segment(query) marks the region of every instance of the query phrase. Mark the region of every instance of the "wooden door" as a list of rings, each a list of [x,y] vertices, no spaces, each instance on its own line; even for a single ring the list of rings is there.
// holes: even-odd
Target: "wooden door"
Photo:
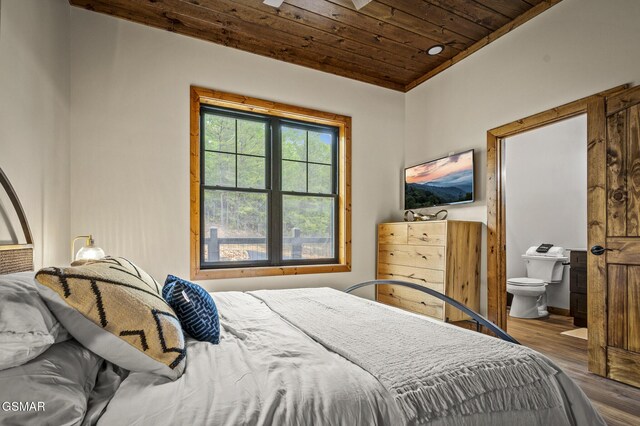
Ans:
[[[640,388],[640,86],[606,97],[599,97],[590,102],[588,111],[589,129],[588,171],[589,241],[590,250],[588,261],[589,371],[635,386]]]

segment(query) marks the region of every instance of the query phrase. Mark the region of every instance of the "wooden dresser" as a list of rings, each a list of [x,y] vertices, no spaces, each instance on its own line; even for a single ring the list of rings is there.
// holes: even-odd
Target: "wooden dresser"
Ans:
[[[438,291],[464,304],[475,311],[479,311],[480,299],[480,276],[481,222],[476,222],[444,220],[445,221],[385,223],[378,225],[378,244],[377,279],[401,280],[424,286]],[[470,319],[467,315],[437,299],[424,293],[405,287],[389,285],[377,285],[376,298],[380,302],[449,322],[454,322]]]

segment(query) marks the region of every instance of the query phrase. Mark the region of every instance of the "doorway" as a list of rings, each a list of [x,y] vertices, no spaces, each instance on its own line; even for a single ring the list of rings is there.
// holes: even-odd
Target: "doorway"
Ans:
[[[589,371],[605,377],[612,377],[640,387],[640,354],[633,345],[640,339],[640,329],[635,328],[638,321],[632,321],[640,303],[640,279],[635,280],[635,275],[640,276],[640,232],[629,234],[627,226],[624,235],[618,225],[625,220],[632,225],[631,229],[638,230],[636,217],[640,217],[640,185],[636,185],[635,172],[640,169],[640,147],[638,129],[640,102],[640,86],[630,89],[626,85],[614,88],[487,131],[487,312],[490,320],[507,330],[506,207],[504,169],[504,142],[508,137],[586,113],[588,125],[588,247],[590,251],[587,258],[589,327],[588,356]],[[624,216],[620,212],[624,205],[628,209]],[[629,335],[634,344],[629,346]]]
[[[587,114],[588,123],[593,120],[594,112],[588,113],[589,105],[609,95],[623,91],[628,86],[622,85],[606,91],[518,120],[487,131],[487,283],[487,313],[490,320],[507,331],[507,299],[506,284],[507,280],[506,227],[505,164],[504,152],[505,140],[510,137],[580,115]]]
[[[506,232],[507,303],[510,321],[516,318],[523,319],[522,327],[536,328],[537,319],[560,316],[569,318],[557,318],[570,326],[575,326],[576,330],[563,330],[570,336],[586,337],[587,308],[586,273],[587,223],[587,126],[586,113],[515,135],[504,139],[504,172]],[[545,247],[540,248],[543,243],[552,247],[545,252]]]

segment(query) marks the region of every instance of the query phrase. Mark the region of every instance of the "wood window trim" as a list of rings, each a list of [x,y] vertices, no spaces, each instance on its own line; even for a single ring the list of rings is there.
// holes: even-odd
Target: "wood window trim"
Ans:
[[[606,97],[626,89],[629,85],[622,85],[578,100],[495,128],[487,131],[487,315],[490,320],[504,330],[507,330],[506,291],[506,201],[504,195],[504,183],[503,178],[504,166],[503,159],[505,138],[583,114],[587,114],[587,120],[593,120],[589,116],[592,111],[590,105],[600,102]],[[596,294],[591,287],[590,294]]]
[[[219,279],[249,277],[341,272],[349,272],[351,268],[351,117],[234,94],[195,86],[191,86],[190,91],[190,275],[192,280]],[[202,269],[200,261],[201,257],[200,231],[200,185],[201,181],[200,170],[200,108],[202,104],[286,118],[337,127],[339,131],[339,145],[338,165],[339,171],[338,194],[339,226],[338,263],[333,264],[227,268],[223,269]]]

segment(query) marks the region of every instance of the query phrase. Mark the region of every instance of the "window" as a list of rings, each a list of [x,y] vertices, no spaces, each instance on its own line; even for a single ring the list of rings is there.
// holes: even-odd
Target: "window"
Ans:
[[[316,111],[192,87],[191,118],[191,249],[192,278],[197,279],[350,271],[349,151],[350,137],[350,118]]]

